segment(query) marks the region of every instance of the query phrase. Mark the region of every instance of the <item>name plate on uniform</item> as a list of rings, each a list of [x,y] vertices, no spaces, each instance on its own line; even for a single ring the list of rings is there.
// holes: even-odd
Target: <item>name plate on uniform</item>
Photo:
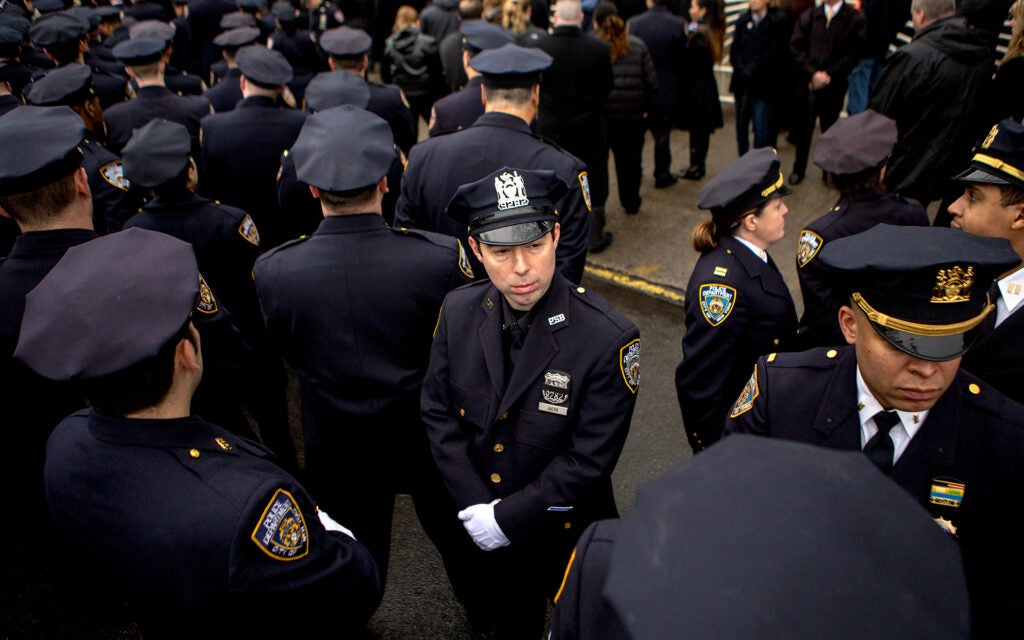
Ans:
[[[551,413],[566,416],[568,412],[567,407],[555,405],[543,402],[538,403],[538,409],[543,412]]]

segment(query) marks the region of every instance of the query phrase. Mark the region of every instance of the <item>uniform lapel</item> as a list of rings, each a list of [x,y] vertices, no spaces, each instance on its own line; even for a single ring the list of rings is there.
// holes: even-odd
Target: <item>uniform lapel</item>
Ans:
[[[483,320],[478,329],[480,342],[486,366],[492,387],[492,396],[500,397],[505,386],[504,371],[504,350],[501,331],[501,309],[502,301],[500,292],[492,285],[488,288],[481,306],[483,314]]]
[[[831,448],[845,450],[860,450],[860,424],[857,406],[856,360],[853,349],[848,347],[839,351],[840,360],[831,378],[815,419],[814,428],[822,438],[819,444]]]
[[[740,262],[749,276],[757,278],[760,282],[763,290],[768,294],[788,299],[792,298],[781,275],[770,256],[767,263],[763,261],[747,247],[737,240],[730,238],[723,238],[722,242]]]

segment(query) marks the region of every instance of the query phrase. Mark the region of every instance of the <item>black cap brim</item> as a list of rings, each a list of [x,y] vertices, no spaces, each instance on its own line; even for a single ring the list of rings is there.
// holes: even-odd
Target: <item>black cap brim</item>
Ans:
[[[962,333],[936,336],[920,336],[870,322],[872,326],[879,335],[895,348],[916,358],[924,360],[938,362],[952,360],[965,354],[978,338],[980,332],[977,327]]]
[[[550,219],[550,215],[546,215],[541,219],[530,220],[534,216],[518,217],[510,220],[508,225],[495,228],[490,226],[479,232],[471,232],[471,237],[482,243],[497,246],[517,246],[527,244],[542,237],[553,229],[555,222]]]
[[[955,181],[969,183],[978,183],[998,185],[1011,185],[1011,182],[999,176],[982,169],[972,167],[953,177]]]

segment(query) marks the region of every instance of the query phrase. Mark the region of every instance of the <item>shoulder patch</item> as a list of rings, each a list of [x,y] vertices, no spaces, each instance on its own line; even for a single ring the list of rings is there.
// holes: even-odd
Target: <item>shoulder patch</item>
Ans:
[[[702,315],[712,327],[717,327],[725,321],[735,306],[737,293],[735,288],[725,285],[713,283],[699,285],[699,301]]]
[[[260,243],[260,236],[255,224],[250,215],[246,214],[238,228],[238,233],[246,240],[253,245],[258,247]]]
[[[637,393],[639,385],[640,369],[640,360],[641,342],[639,338],[633,340],[620,348],[619,365],[625,383],[627,387],[633,394]]]
[[[211,315],[217,313],[218,309],[218,304],[211,290],[201,274],[199,276],[199,293],[196,305],[197,310],[205,314]]]
[[[107,183],[123,191],[128,191],[129,187],[129,183],[124,176],[123,165],[121,160],[116,160],[103,165],[99,170],[100,174]]]
[[[302,558],[308,554],[309,548],[307,526],[303,515],[293,496],[283,489],[278,489],[271,498],[252,533],[251,539],[262,551],[272,558],[279,561],[290,561]]]
[[[820,250],[823,243],[821,236],[814,232],[805,228],[801,233],[797,250],[797,260],[798,266],[802,268],[812,260]]]
[[[753,372],[750,378],[745,385],[739,396],[735,402],[729,415],[730,418],[735,418],[745,413],[751,409],[755,400],[759,395],[759,390],[757,378],[757,364],[755,364]]]
[[[474,279],[475,277],[468,255],[463,246],[460,240],[456,237],[456,241],[458,246],[459,258],[458,265],[463,274],[469,278]]]
[[[591,199],[589,185],[588,172],[583,171],[578,174],[578,179],[581,189],[585,205],[586,205],[588,212],[592,210]]]

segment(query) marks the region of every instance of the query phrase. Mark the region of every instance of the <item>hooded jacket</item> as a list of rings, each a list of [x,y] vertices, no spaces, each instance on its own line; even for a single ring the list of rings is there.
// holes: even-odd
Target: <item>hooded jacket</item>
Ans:
[[[388,77],[384,81],[396,83],[408,96],[435,94],[442,74],[436,41],[433,37],[426,35],[414,26],[409,26],[389,36],[385,45],[385,54],[389,62]]]

